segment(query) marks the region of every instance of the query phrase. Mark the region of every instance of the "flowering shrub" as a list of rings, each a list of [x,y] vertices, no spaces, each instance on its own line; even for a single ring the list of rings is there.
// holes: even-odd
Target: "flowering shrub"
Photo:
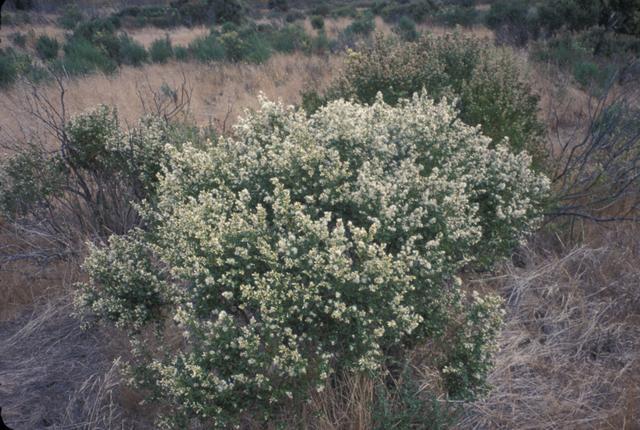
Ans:
[[[456,274],[463,265],[479,261],[493,261],[505,254],[537,224],[539,205],[548,187],[547,180],[529,170],[530,158],[525,152],[515,155],[500,144],[490,150],[490,140],[460,121],[446,100],[436,104],[423,93],[392,107],[379,98],[369,107],[341,100],[330,103],[308,118],[304,112],[263,100],[261,108],[238,122],[234,138],[223,138],[207,147],[166,147],[170,159],[159,180],[156,202],[140,209],[149,226],[147,231],[134,230],[126,237],[113,237],[106,248],[93,248],[85,264],[91,281],[80,288],[79,303],[120,326],[129,328],[149,382],[160,396],[175,405],[175,417],[197,417],[211,427],[228,428],[237,425],[245,414],[267,420],[284,404],[299,402],[343,371],[375,371],[390,356],[425,341],[440,339],[457,324],[462,324],[440,365],[453,395],[469,395],[483,382],[500,316],[496,298],[465,300]],[[138,336],[146,324],[166,322],[169,317],[184,339],[156,351]]]
[[[508,136],[508,145],[515,153],[526,150],[533,156],[537,166],[541,163],[546,152],[542,144],[543,125],[537,120],[538,100],[526,78],[522,73],[514,56],[504,49],[496,48],[487,42],[473,37],[456,34],[441,36],[425,34],[416,41],[400,43],[380,36],[371,44],[350,53],[343,71],[333,83],[325,96],[325,100],[353,99],[362,103],[373,103],[378,92],[382,92],[385,102],[392,104],[424,89],[436,100],[445,97],[456,99],[460,117],[464,123],[475,126],[481,123],[483,134],[498,142]]]

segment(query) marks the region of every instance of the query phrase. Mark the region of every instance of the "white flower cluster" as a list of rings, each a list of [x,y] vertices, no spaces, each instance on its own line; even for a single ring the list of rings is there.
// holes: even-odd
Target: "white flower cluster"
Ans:
[[[185,336],[180,348],[151,363],[158,389],[185,411],[222,428],[233,425],[244,411],[267,414],[287,399],[303,399],[313,387],[320,391],[330,376],[344,369],[374,370],[382,363],[386,352],[443,334],[461,301],[456,273],[464,263],[495,260],[538,222],[537,209],[548,188],[547,180],[531,171],[526,154],[513,155],[502,146],[489,150],[489,141],[477,129],[461,123],[447,101],[435,104],[423,92],[393,108],[379,98],[371,107],[340,100],[333,102],[309,118],[302,112],[263,99],[260,111],[248,114],[236,127],[235,136],[199,149],[187,144],[181,148],[165,147],[171,158],[158,184],[157,202],[145,209],[150,231],[115,240],[108,249],[94,249],[87,266],[95,282],[83,299],[98,313],[136,329],[155,315],[169,315]],[[145,318],[136,323],[141,311]]]

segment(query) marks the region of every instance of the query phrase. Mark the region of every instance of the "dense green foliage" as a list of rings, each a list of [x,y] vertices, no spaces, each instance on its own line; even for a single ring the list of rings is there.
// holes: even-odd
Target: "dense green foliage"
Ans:
[[[58,21],[59,25],[64,28],[68,30],[73,30],[80,22],[84,20],[84,15],[80,9],[76,5],[70,4],[64,10]]]
[[[0,87],[6,86],[10,84],[15,80],[17,73],[14,56],[11,51],[7,50],[0,49]]]
[[[38,55],[41,59],[46,60],[52,60],[57,58],[60,45],[58,41],[54,38],[50,37],[46,35],[42,35],[37,39],[35,48]]]
[[[562,30],[575,31],[585,30],[597,26],[619,33],[632,34],[640,37],[640,0],[538,0],[533,2],[524,0],[498,0],[492,4],[486,19],[488,26],[497,31],[500,40],[521,45],[527,42],[530,38],[534,39],[551,36]]]
[[[173,55],[173,48],[170,40],[167,34],[167,37],[154,40],[151,45],[149,50],[149,54],[152,61],[156,63],[166,63]]]

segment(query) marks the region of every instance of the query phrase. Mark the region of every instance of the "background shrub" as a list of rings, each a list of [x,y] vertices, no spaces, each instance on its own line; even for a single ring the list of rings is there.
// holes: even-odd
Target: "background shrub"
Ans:
[[[0,166],[0,212],[5,219],[30,225],[34,230],[53,238],[51,244],[68,247],[67,252],[75,252],[81,242],[89,238],[101,241],[112,234],[124,234],[139,223],[140,219],[132,203],[153,198],[157,175],[166,158],[163,148],[177,137],[174,126],[157,117],[145,117],[132,129],[125,131],[120,128],[116,110],[101,106],[94,110],[76,117],[63,126],[57,147],[52,147],[50,141],[45,145],[30,143],[8,157]]]
[[[288,0],[269,0],[268,5],[270,9],[273,9],[281,11],[287,11],[289,8]]]
[[[313,28],[317,30],[321,30],[324,29],[325,24],[324,19],[321,15],[313,15],[310,21]]]
[[[0,49],[0,87],[5,87],[13,83],[16,78],[17,73],[14,56],[10,50]]]
[[[105,49],[95,45],[89,40],[82,38],[76,38],[74,37],[67,42],[64,47],[64,58],[57,63],[59,68],[63,69],[67,73],[72,75],[87,74],[97,71],[101,71],[105,73],[113,73],[117,68],[117,62],[112,59],[107,53]]]
[[[51,60],[57,58],[60,45],[58,41],[54,38],[50,37],[46,35],[42,35],[37,38],[35,48],[37,53],[40,58],[44,60]]]
[[[345,68],[327,92],[325,99],[350,98],[366,103],[373,103],[379,90],[387,102],[393,104],[425,88],[430,95],[437,99],[444,97],[457,98],[461,120],[471,125],[482,124],[483,132],[497,142],[507,136],[511,147],[516,153],[526,148],[535,158],[537,164],[541,163],[544,152],[541,145],[542,126],[537,117],[537,98],[510,53],[493,47],[487,43],[471,37],[455,34],[439,37],[426,34],[415,43],[399,44],[379,36],[372,45],[363,47],[348,58]]]
[[[366,36],[370,35],[375,29],[375,25],[374,16],[371,12],[367,11],[366,12],[359,14],[349,26],[345,30],[346,33],[350,33],[355,35]]]
[[[219,23],[232,22],[237,24],[242,22],[246,14],[246,6],[242,0],[211,0],[209,3],[211,7],[215,22]]]
[[[26,45],[27,38],[26,37],[23,33],[19,32],[14,32],[9,36],[12,43],[19,47],[24,48]]]
[[[453,108],[445,103],[435,104],[423,93],[393,108],[378,98],[370,107],[336,100],[309,118],[302,112],[263,100],[261,109],[240,121],[235,136],[198,149],[188,145],[171,151],[153,203],[142,210],[150,229],[112,238],[106,247],[94,248],[85,264],[92,280],[81,288],[78,303],[127,330],[133,338],[147,325],[170,317],[186,335],[175,349],[156,354],[149,342],[135,342],[141,374],[159,396],[175,406],[174,418],[199,418],[208,428],[230,428],[248,414],[260,422],[274,416],[284,405],[297,407],[343,372],[366,372],[378,369],[388,360],[403,358],[405,349],[424,341],[449,345],[437,365],[453,397],[468,397],[481,388],[494,346],[494,336],[500,320],[499,299],[463,295],[456,272],[469,262],[503,257],[538,220],[537,209],[547,189],[547,181],[529,170],[529,156],[512,154],[502,145],[490,150],[489,141],[475,129],[455,120]],[[442,339],[450,329],[457,334],[448,343]]]
[[[331,9],[329,5],[325,3],[321,3],[316,5],[311,9],[311,14],[319,16],[325,17],[329,15],[331,11]]]
[[[218,38],[224,49],[227,60],[236,62],[243,61],[255,63],[261,63],[267,60],[271,54],[271,47],[266,37],[258,32],[254,26],[249,25],[238,28],[222,28],[222,33]]]
[[[189,50],[187,47],[181,46],[176,46],[174,49],[174,55],[177,60],[182,61],[187,61],[189,58]]]
[[[68,4],[64,9],[57,23],[63,28],[68,30],[72,30],[85,18],[82,12],[75,4]]]
[[[153,40],[149,50],[149,54],[151,59],[154,63],[166,63],[173,55],[173,50],[171,42],[168,35],[164,38]]]
[[[119,37],[119,62],[122,64],[138,67],[147,61],[149,55],[144,46],[125,34],[121,34]]]
[[[394,30],[398,34],[402,40],[409,41],[413,41],[417,40],[419,36],[419,32],[417,31],[415,22],[409,17],[404,16],[400,18]]]
[[[221,60],[225,58],[225,49],[224,47],[216,35],[212,34],[205,37],[198,37],[188,44],[188,49],[191,55],[196,59],[202,62],[208,62]]]
[[[311,42],[309,37],[302,26],[293,24],[290,24],[270,32],[266,37],[275,51],[286,53],[291,53],[297,50],[304,50],[308,48]]]
[[[335,18],[343,17],[356,18],[358,15],[356,8],[351,5],[343,5],[333,8],[331,11],[331,16]]]
[[[445,25],[452,26],[459,25],[465,27],[472,27],[477,21],[478,13],[475,7],[466,7],[454,5],[442,8],[435,16],[436,21]]]

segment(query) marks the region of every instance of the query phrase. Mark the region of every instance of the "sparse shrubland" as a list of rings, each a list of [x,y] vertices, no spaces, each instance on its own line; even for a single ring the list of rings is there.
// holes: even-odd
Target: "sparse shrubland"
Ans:
[[[33,0],[26,11],[11,6],[3,21],[0,62],[0,352],[0,405],[10,427],[157,429],[161,428],[322,429],[631,428],[640,418],[637,267],[638,211],[640,207],[640,43],[636,0],[613,1],[557,0],[515,1],[433,0],[382,1],[116,0],[107,8],[97,0],[48,2]]]

